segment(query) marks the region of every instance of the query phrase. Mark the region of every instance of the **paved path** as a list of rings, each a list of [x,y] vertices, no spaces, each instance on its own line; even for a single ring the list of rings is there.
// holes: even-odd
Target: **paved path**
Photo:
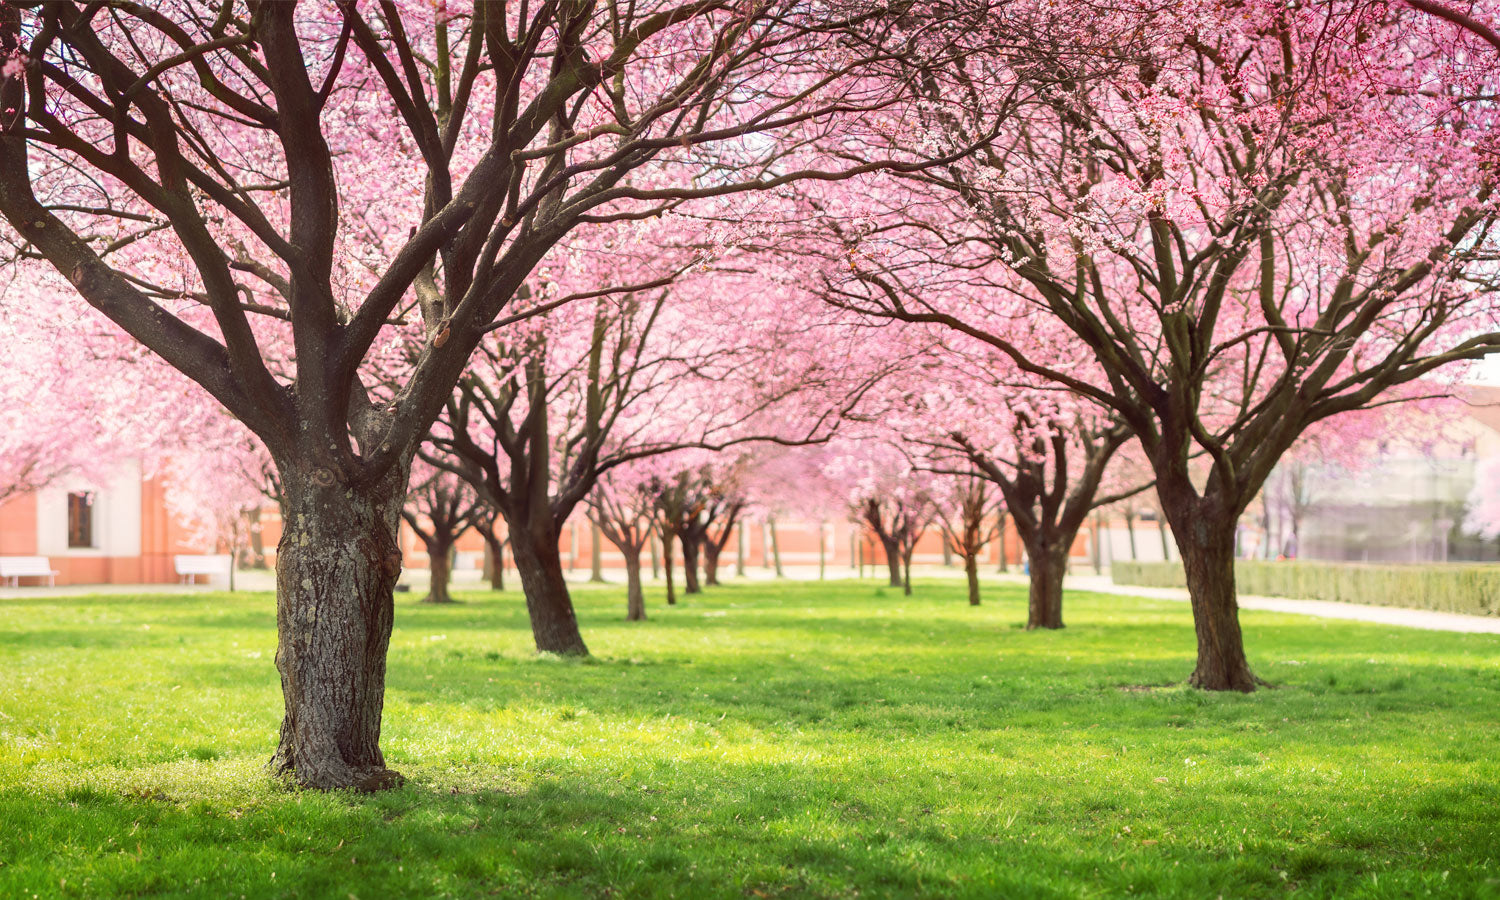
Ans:
[[[1325,601],[1243,595],[1238,598],[1240,608],[1360,621],[1421,629],[1456,632],[1500,634],[1500,618],[1467,615],[1425,610]],[[1071,590],[1084,590],[1165,600],[1188,601],[1188,591],[1177,588],[1159,588],[1114,584],[1108,576],[1069,575],[1065,586]]]

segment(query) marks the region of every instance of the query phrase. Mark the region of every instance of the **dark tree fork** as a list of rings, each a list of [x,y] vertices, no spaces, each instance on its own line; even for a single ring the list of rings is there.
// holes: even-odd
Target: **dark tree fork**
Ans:
[[[913,165],[895,158],[843,163],[820,169],[773,165],[774,147],[741,174],[642,188],[628,176],[664,153],[897,105],[905,96],[897,87],[845,97],[836,85],[884,59],[885,8],[873,3],[814,22],[797,3],[662,2],[606,6],[590,2],[541,3],[521,22],[507,3],[474,1],[467,15],[437,26],[437,53],[416,45],[396,3],[338,4],[343,27],[334,45],[305,46],[296,2],[225,2],[200,19],[184,6],[58,0],[0,5],[0,49],[28,56],[25,76],[0,85],[0,211],[16,234],[21,257],[44,260],[70,281],[87,302],[211,394],[267,444],[285,489],[278,577],[278,655],[287,710],[273,766],[305,787],[377,789],[397,782],[378,748],[386,661],[399,559],[395,536],[411,460],[486,330],[526,312],[509,309],[536,264],[579,225],[653,216],[683,201]],[[425,168],[425,194],[411,201],[418,223],[398,246],[382,247],[385,261],[368,293],[346,308],[335,290],[337,239],[355,196],[336,178],[338,137],[323,114],[344,91],[368,91],[395,114]],[[382,395],[365,376],[372,346],[387,323],[408,313],[420,316],[428,342],[396,390]],[[151,272],[130,264],[130,241],[97,247],[86,236],[131,234],[131,225],[190,263],[197,283],[189,290],[153,283]],[[632,94],[631,67],[651,64],[665,35],[698,21],[716,37],[678,50],[671,76],[654,97]],[[97,210],[36,191],[33,163],[69,169],[79,184],[118,184],[121,195]],[[284,174],[251,178],[229,160],[241,138],[274,153]],[[855,32],[874,50],[830,68],[814,50],[833,35]],[[603,133],[574,128],[589,92],[611,100],[620,120]],[[275,319],[289,329],[291,350],[276,357],[258,342],[251,317]],[[213,334],[171,313],[166,301],[195,301],[213,316]],[[758,91],[767,104],[756,114],[723,98]],[[763,77],[799,59],[807,80]],[[461,177],[453,161],[461,141],[476,133],[483,144],[468,148]],[[215,238],[227,229],[240,235],[231,249]],[[342,77],[358,58],[365,64],[357,79]],[[106,137],[78,126],[111,123]]]

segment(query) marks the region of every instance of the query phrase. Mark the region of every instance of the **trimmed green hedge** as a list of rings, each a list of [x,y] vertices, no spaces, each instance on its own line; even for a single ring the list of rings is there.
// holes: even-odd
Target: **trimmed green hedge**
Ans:
[[[1359,603],[1491,616],[1500,615],[1500,566],[1477,564],[1392,564],[1380,565],[1315,561],[1273,561],[1236,560],[1236,587],[1241,594]],[[1115,584],[1157,587],[1185,587],[1185,577],[1180,563],[1115,562],[1111,569]]]

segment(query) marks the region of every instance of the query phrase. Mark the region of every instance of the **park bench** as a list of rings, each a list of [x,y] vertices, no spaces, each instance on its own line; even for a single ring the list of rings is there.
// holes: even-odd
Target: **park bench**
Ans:
[[[48,557],[32,556],[30,557],[0,557],[0,579],[12,587],[19,587],[19,578],[46,578],[49,586],[55,585],[55,576],[60,573],[51,567]]]
[[[227,554],[218,554],[214,555],[174,555],[175,572],[180,578],[182,584],[194,584],[198,576],[229,576],[231,567],[231,556]]]

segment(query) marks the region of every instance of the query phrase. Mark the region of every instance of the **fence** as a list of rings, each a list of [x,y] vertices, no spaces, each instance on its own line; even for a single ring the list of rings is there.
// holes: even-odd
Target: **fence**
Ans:
[[[1236,587],[1241,594],[1359,603],[1491,616],[1500,615],[1500,565],[1373,565],[1308,561],[1269,561],[1237,560],[1236,565]],[[1139,563],[1115,562],[1111,570],[1116,584],[1158,587],[1185,587],[1185,577],[1180,563]]]

